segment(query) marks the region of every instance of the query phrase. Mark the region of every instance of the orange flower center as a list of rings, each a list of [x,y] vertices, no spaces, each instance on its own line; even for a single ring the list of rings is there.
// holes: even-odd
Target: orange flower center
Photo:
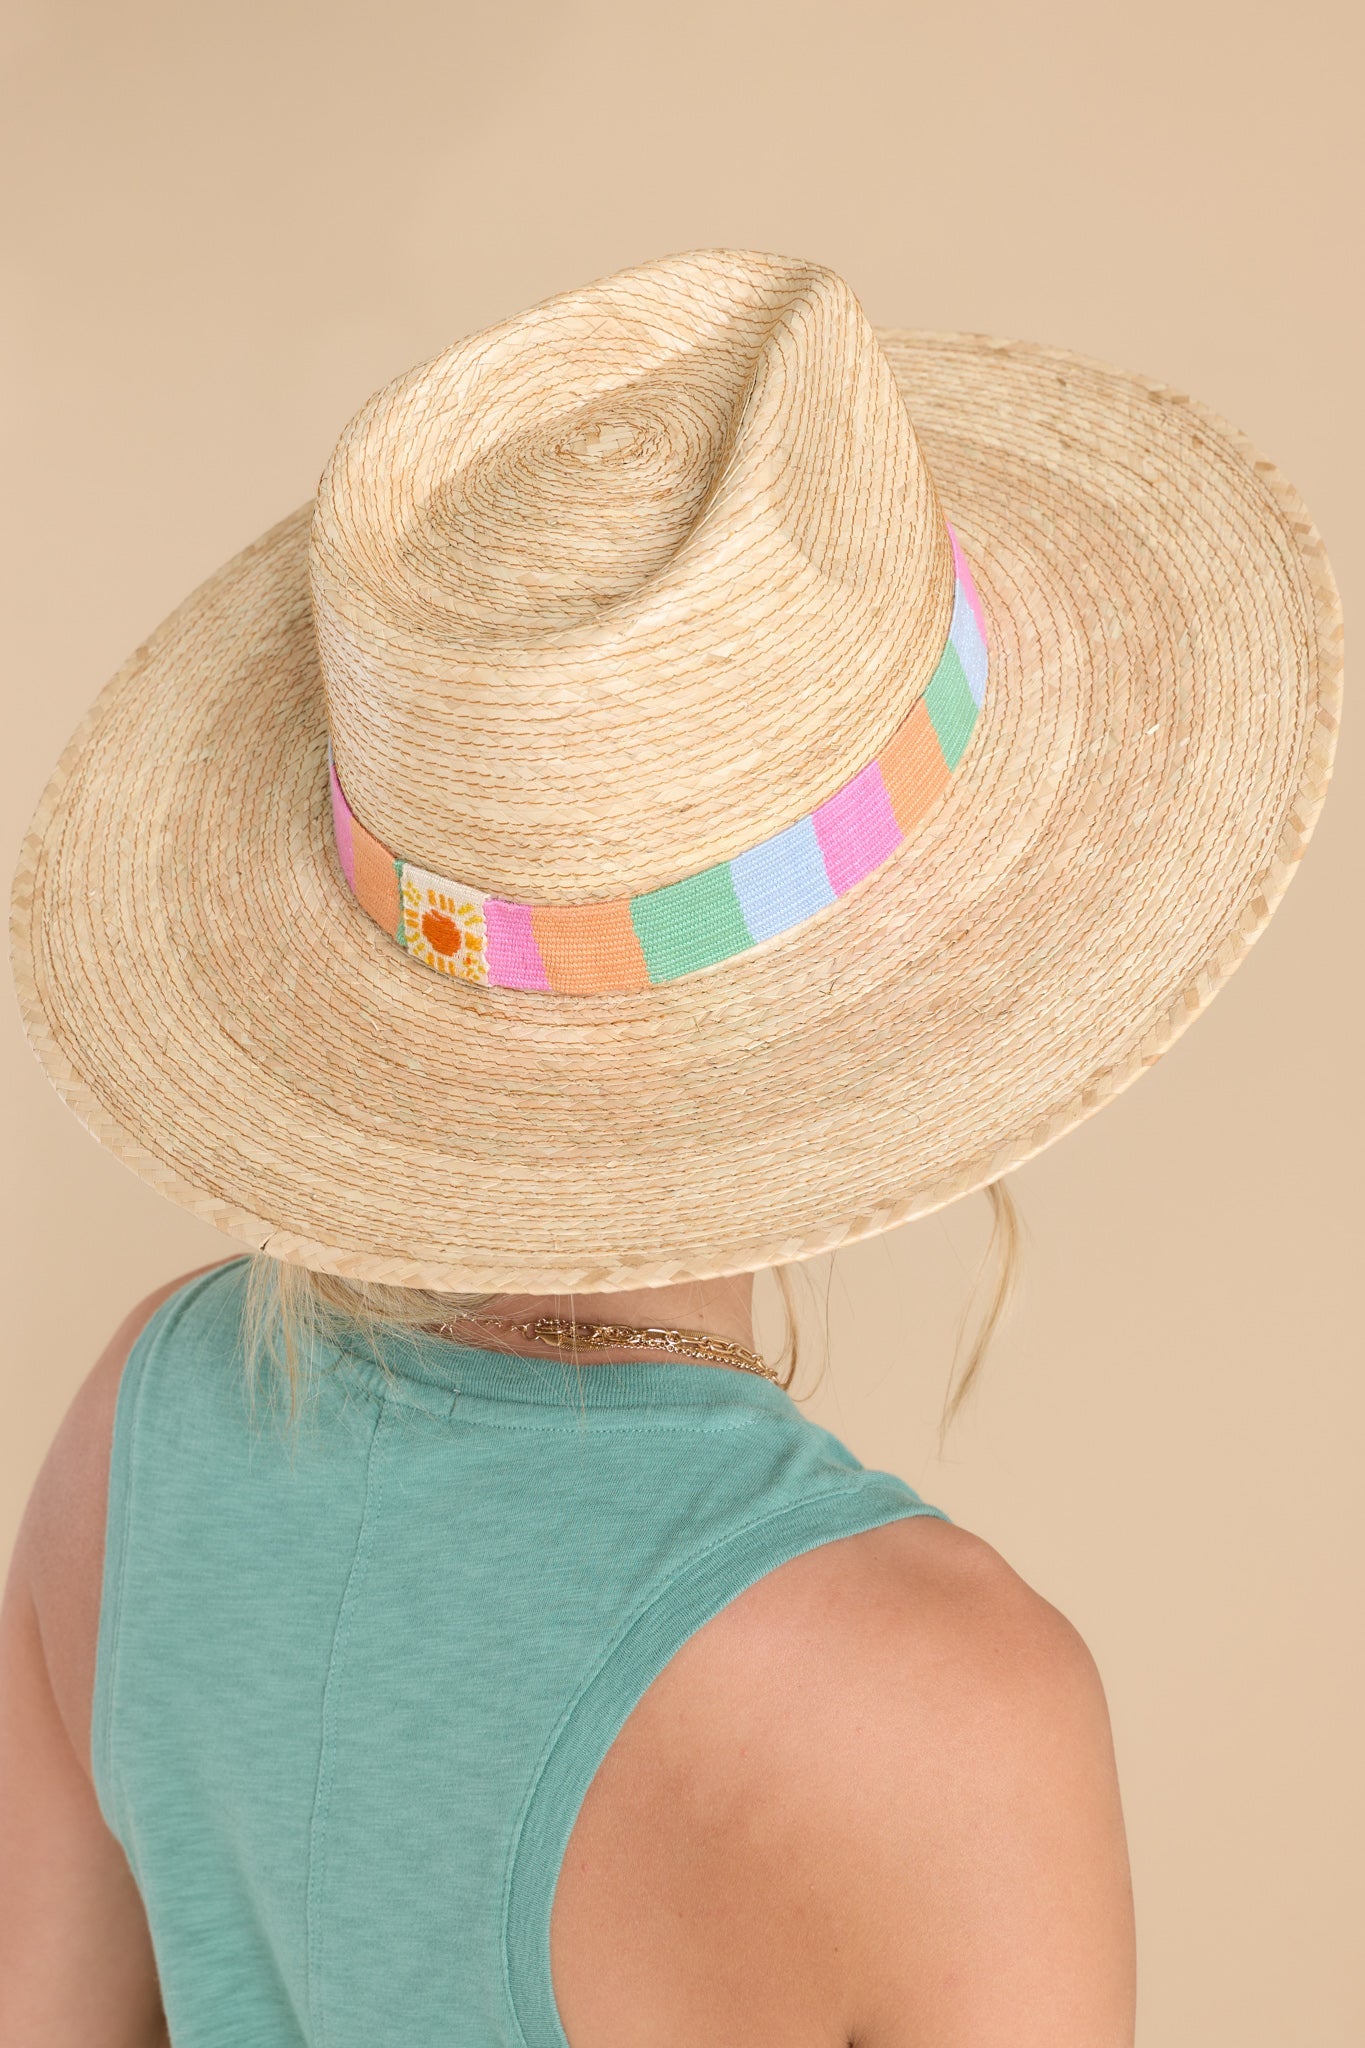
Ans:
[[[459,952],[462,935],[459,925],[449,916],[441,912],[429,910],[422,915],[421,928],[423,935],[434,951],[444,956],[451,956]]]

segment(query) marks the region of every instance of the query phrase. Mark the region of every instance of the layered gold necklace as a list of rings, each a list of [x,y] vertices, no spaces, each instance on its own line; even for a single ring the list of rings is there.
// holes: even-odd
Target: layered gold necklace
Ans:
[[[472,1314],[438,1326],[442,1334],[457,1338],[461,1328],[471,1323],[517,1334],[527,1340],[570,1350],[616,1348],[636,1350],[660,1350],[677,1357],[726,1366],[759,1375],[779,1385],[777,1370],[747,1346],[702,1332],[691,1332],[653,1326],[634,1326],[595,1322],[581,1322],[559,1317],[541,1317],[521,1322]]]

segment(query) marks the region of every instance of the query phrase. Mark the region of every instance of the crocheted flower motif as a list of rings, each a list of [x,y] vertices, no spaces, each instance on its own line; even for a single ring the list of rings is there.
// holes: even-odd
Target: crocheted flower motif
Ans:
[[[405,863],[401,869],[402,937],[405,948],[432,968],[472,982],[488,982],[485,922],[482,895]]]

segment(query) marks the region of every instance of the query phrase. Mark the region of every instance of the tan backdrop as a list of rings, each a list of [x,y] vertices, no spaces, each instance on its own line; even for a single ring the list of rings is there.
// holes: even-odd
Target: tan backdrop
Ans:
[[[4,117],[8,307],[3,795],[12,850],[69,729],[121,658],[206,572],[311,493],[336,431],[374,387],[467,330],[629,262],[702,244],[748,245],[832,262],[880,323],[967,329],[1067,344],[1192,390],[1246,429],[1298,482],[1328,540],[1352,615],[1361,526],[1359,11],[1320,0],[1149,0],[1139,9],[1075,0],[964,0],[945,8],[799,0],[689,0],[687,7],[468,0],[236,0],[231,7],[23,0],[9,15]],[[1014,1177],[1027,1228],[1025,1290],[942,1462],[933,1435],[956,1321],[985,1232],[980,1198],[839,1256],[830,1289],[833,1365],[812,1412],[993,1542],[1083,1630],[1106,1676],[1123,1774],[1140,1919],[1144,2048],[1347,2048],[1365,2038],[1358,1938],[1361,1914],[1359,1370],[1360,770],[1349,741],[1322,826],[1284,908],[1213,1009],[1134,1090]],[[30,1059],[10,1001],[2,1072],[10,1145],[0,1537],[7,1540],[50,1433],[80,1376],[125,1308],[156,1282],[232,1247],[149,1191],[80,1131]]]

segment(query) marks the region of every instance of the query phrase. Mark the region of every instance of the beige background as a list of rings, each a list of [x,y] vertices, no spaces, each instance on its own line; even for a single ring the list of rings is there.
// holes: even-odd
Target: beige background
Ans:
[[[964,0],[949,8],[743,0],[664,6],[237,0],[230,7],[22,0],[5,33],[6,248],[4,805],[10,857],[55,755],[100,682],[193,583],[310,493],[336,432],[373,387],[462,333],[624,263],[703,244],[753,246],[832,262],[878,322],[977,330],[1071,345],[1190,389],[1241,425],[1299,484],[1328,540],[1352,618],[1361,536],[1359,39],[1347,5],[1152,0],[1140,7]],[[994,1543],[1082,1628],[1107,1678],[1139,1897],[1145,2048],[1345,2048],[1365,2037],[1360,1964],[1360,1278],[1360,769],[1349,731],[1335,790],[1303,871],[1271,928],[1210,1012],[1134,1090],[1014,1177],[1027,1229],[1025,1290],[991,1357],[982,1394],[936,1459],[933,1428],[960,1308],[985,1234],[980,1198],[839,1256],[831,1285],[833,1364],[811,1412]],[[4,1020],[3,1088],[11,1157],[3,1244],[12,1333],[4,1368],[0,1540],[6,1543],[47,1440],[80,1375],[126,1307],[155,1282],[232,1247],[144,1187],[81,1133],[28,1056],[11,999]]]

